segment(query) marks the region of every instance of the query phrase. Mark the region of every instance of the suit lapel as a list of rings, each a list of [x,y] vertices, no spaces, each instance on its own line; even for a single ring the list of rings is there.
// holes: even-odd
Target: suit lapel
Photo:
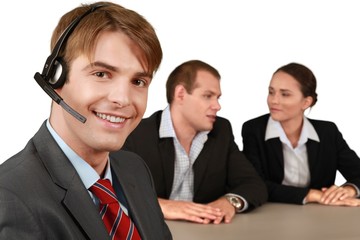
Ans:
[[[143,208],[144,205],[142,201],[145,201],[139,196],[138,192],[142,190],[136,190],[136,176],[132,173],[137,172],[132,169],[131,163],[132,163],[131,159],[121,158],[115,160],[122,163],[120,164],[111,164],[114,175],[113,174],[113,178],[117,178],[118,182],[120,185],[122,192],[126,199],[128,209],[131,214],[131,218],[136,225],[137,229],[141,236],[147,236],[146,228],[141,220],[145,218],[142,214],[149,211]]]
[[[98,210],[93,202],[89,196],[87,190],[79,184],[77,180],[74,180],[74,184],[68,187],[63,203],[89,237],[91,239],[108,239],[109,236],[105,227],[102,228],[98,226],[104,226],[99,214]]]
[[[284,158],[282,148],[282,144],[279,138],[274,138],[266,141],[265,144],[267,149],[266,149],[265,153],[269,153],[268,154],[269,161],[266,164],[268,165],[262,170],[267,171],[267,176],[271,176],[278,182],[282,182],[282,181],[284,177]]]
[[[74,218],[74,222],[78,222],[82,230],[88,235],[89,239],[108,239],[109,236],[102,221],[96,207],[73,166],[59,147],[47,129],[46,124],[43,124],[38,133],[34,137],[34,142],[39,154],[40,158],[50,175],[54,183],[48,183],[58,185],[59,189],[63,189],[63,193],[62,197],[58,199],[59,202],[63,202],[64,206],[69,210],[70,215]],[[104,226],[102,229],[100,226]]]
[[[269,155],[269,157],[274,156],[276,157],[270,161],[273,163],[280,164],[282,170],[284,167],[284,161],[282,149],[282,144],[279,138],[273,138],[266,141],[266,145],[268,149]]]
[[[170,196],[173,183],[174,176],[175,160],[175,151],[174,147],[173,140],[172,138],[163,138],[165,139],[160,139],[159,146],[160,157],[163,167],[163,171],[165,179],[166,195],[168,197]]]
[[[281,142],[278,138],[274,138],[266,141],[266,145],[268,149],[269,154],[269,158],[271,156],[275,156],[274,158],[270,159],[270,166],[268,166],[268,169],[284,169],[284,161],[282,149]],[[313,175],[313,172],[316,166],[315,166],[318,153],[319,149],[319,144],[315,141],[308,139],[307,143],[306,143],[308,158],[309,168],[310,172],[310,176]],[[280,164],[280,168],[275,165],[276,164]],[[282,179],[283,177],[283,172],[282,174]]]
[[[173,142],[173,138],[165,138],[160,140],[159,147],[160,156],[164,169],[166,192],[166,196],[169,197],[171,193],[172,186],[174,177],[175,151]],[[211,157],[212,149],[215,149],[214,143],[216,142],[210,136],[204,146],[204,147],[195,162],[193,167],[197,169],[193,171],[197,172],[194,177],[194,195],[195,195],[207,170],[208,165],[208,161]]]
[[[306,144],[308,157],[309,168],[310,172],[310,177],[313,176],[314,170],[315,168],[316,170],[316,165],[315,167],[317,157],[319,150],[319,143],[310,139],[309,138]]]
[[[196,196],[198,190],[205,175],[206,175],[207,169],[209,165],[210,160],[213,158],[212,155],[214,149],[216,149],[215,142],[211,135],[207,135],[209,136],[207,141],[206,141],[202,150],[194,163],[193,167],[196,174],[194,174],[194,196]]]

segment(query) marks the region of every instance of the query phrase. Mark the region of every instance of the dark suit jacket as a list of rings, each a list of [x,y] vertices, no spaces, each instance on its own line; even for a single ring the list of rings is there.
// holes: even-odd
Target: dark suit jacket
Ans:
[[[267,198],[266,186],[253,167],[235,143],[230,122],[223,118],[217,117],[213,129],[208,135],[208,139],[193,166],[194,170],[194,202],[203,203],[208,203],[215,200],[229,192],[237,194],[243,197],[249,202],[250,208],[258,206],[265,202]],[[172,138],[159,138],[159,131],[161,115],[162,111],[158,111],[148,118],[142,120],[136,129],[132,132],[124,145],[124,149],[132,151],[140,155],[145,161],[149,167],[152,173],[158,197],[168,199],[170,195],[174,176],[174,171],[175,151]],[[114,153],[115,156],[119,153]]]
[[[0,239],[37,239],[53,239],[70,240],[91,239],[98,240],[109,239],[109,236],[101,219],[98,210],[74,168],[52,137],[44,123],[40,129],[23,150],[0,165]],[[157,200],[149,170],[141,159],[136,155],[122,150],[118,155],[118,159],[111,159],[112,170],[120,183],[127,201],[130,213],[143,239],[172,239],[170,232],[165,222]]]
[[[306,144],[311,178],[309,188],[302,188],[282,185],[284,174],[284,162],[282,148],[282,144],[279,138],[275,138],[265,141],[265,134],[267,123],[269,118],[269,114],[267,114],[248,121],[244,123],[242,128],[243,148],[243,152],[253,164],[259,173],[266,182],[268,189],[269,197],[269,201],[302,204],[303,199],[307,194],[310,188],[315,189],[320,189],[323,187],[328,187],[334,184],[337,170],[339,170],[346,180],[360,188],[360,160],[354,151],[350,149],[336,125],[332,122],[308,119],[314,127],[319,137],[320,143],[309,139]]]

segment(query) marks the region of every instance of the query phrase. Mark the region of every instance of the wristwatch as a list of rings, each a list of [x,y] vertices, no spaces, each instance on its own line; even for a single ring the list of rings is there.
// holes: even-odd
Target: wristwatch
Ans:
[[[226,199],[231,203],[229,204],[233,205],[236,211],[237,212],[241,211],[244,205],[243,200],[238,197],[234,196],[226,196]]]

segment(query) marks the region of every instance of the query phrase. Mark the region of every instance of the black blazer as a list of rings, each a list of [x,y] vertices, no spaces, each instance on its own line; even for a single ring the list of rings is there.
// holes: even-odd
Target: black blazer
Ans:
[[[110,239],[96,207],[72,164],[67,158],[52,137],[44,123],[39,130],[22,151],[0,165],[0,239],[24,239],[31,240],[48,239],[71,240],[90,239],[97,240]],[[112,177],[120,183],[128,204],[129,211],[138,229],[142,239],[172,239],[171,234],[165,222],[152,184],[151,174],[142,159],[132,153],[120,151],[117,159],[111,158],[112,172],[116,174]]]
[[[217,117],[213,129],[208,135],[208,139],[193,166],[194,170],[194,202],[203,203],[208,203],[215,200],[229,192],[237,194],[243,197],[249,202],[250,208],[258,206],[265,202],[267,198],[266,186],[244,154],[239,150],[237,145],[234,140],[231,126],[229,121],[221,117]],[[136,129],[129,136],[123,148],[127,150],[132,151],[140,155],[148,165],[153,176],[155,186],[158,197],[168,199],[170,195],[174,176],[174,171],[175,151],[172,138],[159,138],[159,130],[162,111],[158,111],[148,118],[142,120]],[[118,154],[114,152],[114,157]]]
[[[314,127],[319,137],[320,143],[309,139],[306,144],[310,171],[310,184],[308,188],[304,188],[281,185],[284,177],[284,162],[281,142],[279,138],[275,138],[265,141],[265,133],[268,120],[270,115],[267,114],[245,122],[242,127],[243,152],[253,164],[265,181],[267,185],[269,196],[269,201],[278,202],[302,204],[303,199],[307,194],[310,188],[315,189],[320,189],[323,187],[328,187],[334,184],[337,170],[339,170],[346,180],[360,188],[360,160],[356,153],[350,149],[336,125],[332,122],[308,119]]]

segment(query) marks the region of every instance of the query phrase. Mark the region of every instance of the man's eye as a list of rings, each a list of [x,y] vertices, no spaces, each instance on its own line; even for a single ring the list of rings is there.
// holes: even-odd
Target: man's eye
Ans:
[[[98,77],[103,78],[107,76],[108,75],[104,72],[96,72],[94,75]]]
[[[136,79],[133,81],[134,85],[141,87],[147,86],[147,82],[144,80],[140,79]]]

